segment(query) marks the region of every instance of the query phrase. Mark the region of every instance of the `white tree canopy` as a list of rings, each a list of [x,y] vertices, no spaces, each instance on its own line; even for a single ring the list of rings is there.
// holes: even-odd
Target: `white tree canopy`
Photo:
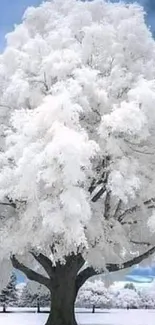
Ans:
[[[141,300],[138,292],[134,291],[136,290],[127,289],[123,288],[125,289],[122,289],[117,293],[118,294],[113,296],[112,305],[115,308],[128,308],[126,307],[133,308],[140,308],[141,306]]]
[[[79,307],[85,307],[89,308],[95,305],[95,307],[103,308],[107,308],[112,307],[113,294],[109,289],[105,288],[104,283],[103,281],[99,280],[95,280],[94,282],[90,281],[87,281],[84,285],[79,291],[76,302],[76,306]]]
[[[154,229],[155,219],[153,210],[155,205],[155,44],[150,31],[145,24],[143,9],[136,4],[112,3],[101,1],[84,2],[72,0],[57,0],[44,3],[36,8],[28,8],[23,18],[22,24],[15,27],[14,31],[7,35],[7,46],[0,58],[0,117],[1,121],[0,184],[1,217],[0,226],[0,260],[6,259],[12,253],[25,257],[30,250],[35,249],[48,255],[54,263],[72,252],[81,252],[86,260],[95,267],[104,268],[107,263],[121,263],[155,243]],[[54,248],[51,253],[50,246]]]

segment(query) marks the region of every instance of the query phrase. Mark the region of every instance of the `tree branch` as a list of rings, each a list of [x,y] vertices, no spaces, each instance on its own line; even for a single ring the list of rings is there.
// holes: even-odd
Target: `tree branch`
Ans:
[[[35,259],[44,269],[50,278],[54,277],[53,276],[53,266],[51,260],[43,254],[41,253],[37,254],[32,251],[30,252],[31,254]]]
[[[95,275],[97,275],[97,273],[93,267],[87,267],[78,274],[76,280],[76,294],[77,294],[82,285],[87,281],[87,279]]]
[[[120,264],[108,264],[106,267],[109,272],[112,272],[119,271],[119,270],[128,268],[134,265],[136,265],[142,262],[142,261],[150,256],[155,253],[155,246],[153,247],[144,253],[132,259],[127,261],[122,264],[118,265]]]
[[[140,263],[145,259],[152,255],[154,252],[155,254],[155,247],[153,247],[144,253],[132,259],[127,261],[122,264],[108,264],[106,265],[106,269],[110,272],[114,272],[131,267],[132,266]],[[76,282],[76,295],[80,288],[90,277],[104,273],[104,270],[98,271],[97,271],[92,267],[88,267],[82,271],[77,275]]]
[[[99,200],[102,195],[103,195],[106,190],[106,187],[108,180],[109,173],[108,168],[110,160],[110,156],[108,156],[104,158],[102,162],[102,166],[98,166],[99,170],[102,168],[103,168],[103,172],[99,180],[95,180],[94,178],[89,188],[90,195],[91,193],[92,195],[94,190],[95,191],[99,185],[103,185],[102,186],[97,192],[91,199],[91,201],[95,203],[95,202]]]
[[[0,202],[0,205],[13,207],[15,209],[16,208],[16,204],[13,202]]]
[[[122,213],[118,218],[118,221],[120,222],[127,216],[125,215],[132,214],[134,212],[135,212],[140,209],[141,209],[141,206],[140,205],[136,205],[132,207],[130,208],[129,208]],[[152,199],[149,199],[143,202],[144,205],[148,207],[147,208],[154,208],[155,206],[155,205],[151,205],[151,207],[148,205],[154,203],[155,203],[155,198],[150,198]]]
[[[148,242],[142,241],[143,242],[132,240],[130,240],[130,242],[136,245],[142,245],[146,246],[150,246],[152,245]]]
[[[6,202],[0,202],[0,205],[13,207],[15,209],[19,206],[16,204],[25,204],[28,202],[25,200],[17,200],[13,201],[11,198],[7,197],[4,198],[8,201]]]
[[[106,187],[105,186],[101,188],[97,193],[97,194],[94,195],[91,200],[93,203],[97,202],[104,193],[106,191]]]
[[[18,260],[15,256],[16,255],[12,255],[11,257],[11,261],[14,268],[17,269],[22,272],[26,275],[28,279],[39,283],[46,286],[49,290],[50,286],[50,279],[49,279],[42,275],[34,271],[20,262]]]
[[[123,221],[122,220],[121,225],[130,225],[137,224],[139,222],[136,220],[132,220],[134,221],[131,220],[129,221]]]
[[[109,220],[110,216],[110,207],[111,193],[112,192],[108,191],[105,198],[105,203],[104,204],[105,208],[104,213],[104,218],[107,220]]]
[[[142,151],[136,148],[134,150],[133,146],[139,146],[139,143],[134,143],[126,139],[123,140],[129,145],[129,148],[135,152],[146,155],[154,155],[154,152],[150,152]]]
[[[121,198],[118,202],[117,207],[116,205],[116,209],[113,216],[114,219],[118,220],[119,215],[121,208],[122,202]]]
[[[130,208],[129,208],[122,213],[118,218],[118,221],[120,222],[124,221],[122,220],[127,216],[125,215],[132,214],[134,212],[135,212],[140,209],[140,206],[136,205],[134,206]]]
[[[144,205],[148,205],[154,203],[155,203],[155,198],[150,198],[152,199],[149,199],[145,201],[144,200]]]

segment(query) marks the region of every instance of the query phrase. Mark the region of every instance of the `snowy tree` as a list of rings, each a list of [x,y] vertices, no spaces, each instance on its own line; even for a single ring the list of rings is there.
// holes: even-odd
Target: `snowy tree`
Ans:
[[[110,288],[105,288],[103,281],[99,280],[95,280],[94,282],[88,281],[85,283],[79,291],[76,302],[76,307],[84,307],[89,308],[93,306],[100,308],[132,308],[130,309],[146,308],[148,309],[155,308],[155,292],[154,288],[151,289],[145,288],[136,291],[136,287],[131,283],[128,283],[122,288],[116,291],[115,291]]]
[[[48,293],[44,293],[40,294],[39,298],[38,296],[39,302],[40,307],[49,307],[52,302],[51,303],[50,294],[48,291]]]
[[[155,291],[154,289],[150,289],[150,288],[148,289],[144,289],[140,290],[139,295],[140,295],[141,303],[141,308],[154,309],[155,307]]]
[[[82,287],[79,291],[76,303],[77,307],[93,307],[91,306],[95,305],[95,307],[103,308],[107,308],[111,307],[112,294],[111,294],[109,289],[105,288],[104,283],[103,281],[99,280],[95,280],[94,282],[88,281]]]
[[[13,273],[11,276],[10,281],[9,281],[7,286],[1,291],[0,296],[0,305],[13,306],[17,306],[18,304],[18,297],[16,285],[17,283],[16,275]]]
[[[135,290],[136,292],[136,289],[133,283],[127,283],[124,285],[124,289],[126,289]]]
[[[49,292],[46,287],[39,285],[34,285],[30,282],[28,282],[23,288],[21,295],[20,294],[19,305],[21,307],[37,307],[38,300],[41,307],[46,307],[50,305],[50,296]]]
[[[13,273],[11,276],[11,277],[6,289],[8,290],[9,305],[12,306],[14,306],[18,304],[18,297],[16,285],[17,285],[17,279],[15,274]]]
[[[19,300],[19,306],[22,307],[32,307],[33,296],[31,292],[30,294],[30,291],[27,286],[28,285],[25,285],[22,290]]]
[[[113,299],[112,303],[113,307],[118,308],[136,308],[136,309],[140,307],[141,305],[141,300],[138,293],[136,291],[129,289],[121,289],[113,298]]]
[[[22,24],[15,27],[14,31],[7,36],[7,46],[0,58],[0,116],[1,120],[0,139],[0,200],[1,204],[0,233],[0,256],[1,264],[5,264],[10,257],[14,267],[25,273],[28,278],[46,286],[50,292],[52,300],[51,312],[46,325],[76,325],[73,307],[78,291],[88,278],[98,273],[117,271],[121,268],[125,269],[140,262],[155,252],[154,242],[155,218],[155,148],[155,43],[150,32],[145,25],[144,12],[137,4],[128,5],[121,3],[116,4],[98,0],[85,2],[72,0],[57,0],[45,2],[37,8],[30,7],[25,13]]]
[[[24,282],[19,282],[19,284],[18,282],[16,286],[18,298],[18,304],[20,307],[20,302],[23,291],[26,285],[26,283]]]
[[[7,288],[5,288],[1,291],[0,296],[0,305],[4,305],[8,304],[8,292]]]

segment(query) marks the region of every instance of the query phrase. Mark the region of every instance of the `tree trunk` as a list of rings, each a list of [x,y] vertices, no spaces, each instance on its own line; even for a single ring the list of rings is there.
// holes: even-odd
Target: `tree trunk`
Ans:
[[[82,284],[87,280],[85,276],[85,281],[78,278],[79,271],[84,264],[85,260],[80,253],[76,255],[72,254],[65,257],[65,263],[56,262],[56,266],[53,266],[51,260],[47,257],[41,253],[37,254],[31,253],[36,260],[44,269],[48,275],[48,277],[34,271],[20,262],[13,254],[11,257],[13,267],[19,270],[25,274],[30,280],[34,281],[46,286],[50,290],[51,296],[51,307],[49,316],[45,325],[77,325],[74,312],[74,306],[77,294]]]
[[[51,285],[51,308],[49,316],[46,325],[77,325],[75,317],[74,306],[77,294],[76,281],[77,276],[77,272],[79,268],[79,262],[75,256],[71,256],[67,261],[65,265],[58,264],[55,268],[54,276]]]
[[[75,295],[71,294],[71,292],[67,291],[65,293],[65,287],[60,287],[57,292],[53,292],[53,294],[51,294],[51,307],[49,316],[45,325],[77,325],[75,317],[74,306],[75,299]]]

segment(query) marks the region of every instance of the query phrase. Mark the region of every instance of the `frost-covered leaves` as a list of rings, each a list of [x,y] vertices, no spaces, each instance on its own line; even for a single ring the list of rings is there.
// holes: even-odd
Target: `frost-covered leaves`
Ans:
[[[3,202],[7,199],[16,202],[16,215],[3,218],[0,227],[0,258],[11,252],[23,255],[32,248],[51,254],[49,246],[54,244],[55,250],[51,258],[53,262],[72,252],[81,251],[91,264],[99,264],[103,267],[108,262],[114,261],[121,262],[133,251],[136,255],[138,249],[131,245],[131,237],[148,237],[146,211],[141,203],[155,194],[154,151],[155,131],[155,44],[145,24],[143,10],[137,5],[113,4],[103,1],[82,2],[73,0],[45,2],[37,8],[30,8],[26,11],[22,24],[16,27],[14,31],[7,36],[7,46],[0,58],[0,116],[1,120],[0,187],[0,198]],[[124,213],[137,205],[144,208],[133,210],[133,217]],[[101,191],[97,201],[93,202],[92,197]],[[108,156],[108,165],[103,163]],[[120,220],[120,214],[126,217]],[[94,188],[90,196],[92,184]]]

